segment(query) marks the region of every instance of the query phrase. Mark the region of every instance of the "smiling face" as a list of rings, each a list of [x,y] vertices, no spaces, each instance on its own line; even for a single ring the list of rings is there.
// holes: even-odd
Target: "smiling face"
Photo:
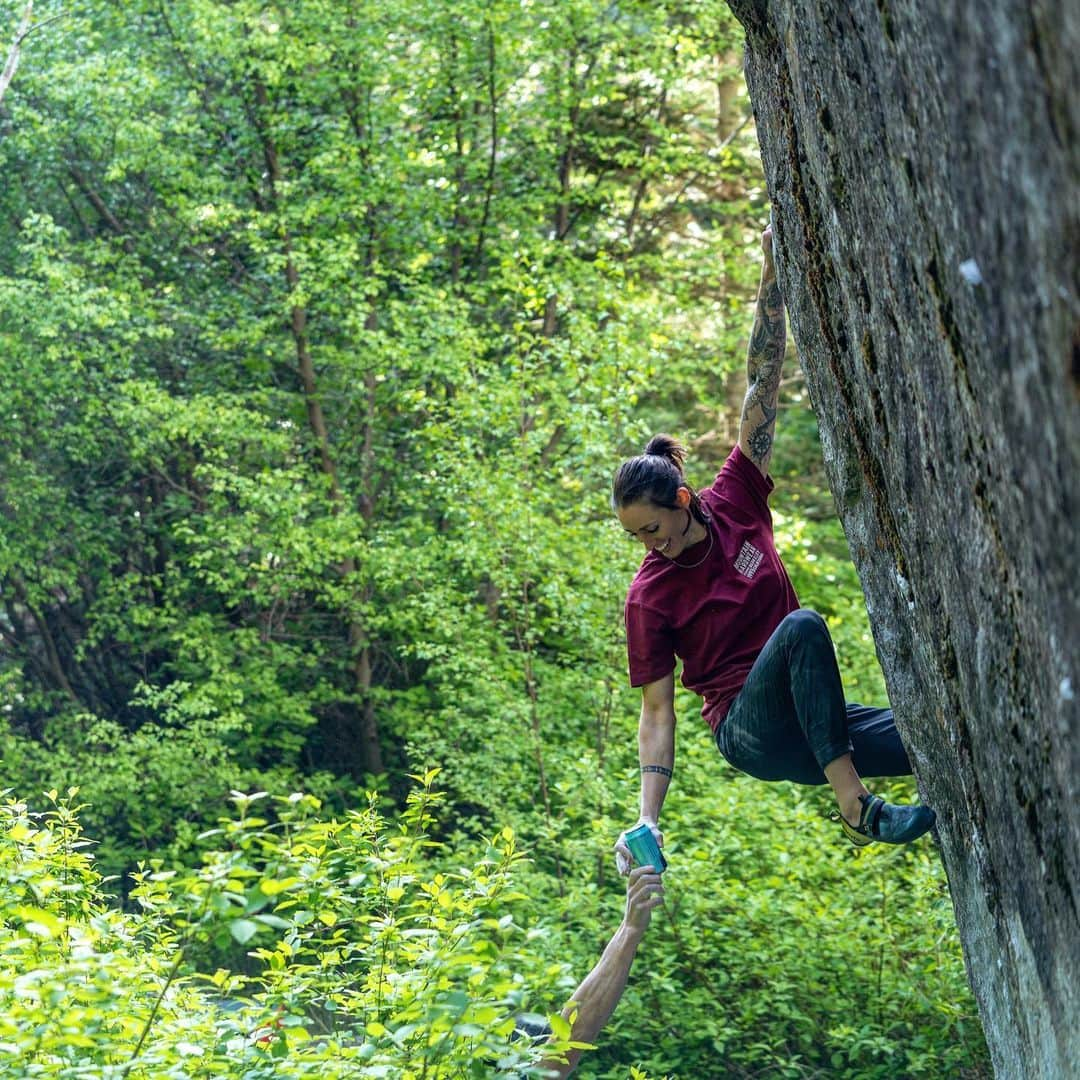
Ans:
[[[648,501],[639,501],[620,508],[616,512],[621,524],[628,535],[642,542],[648,551],[654,551],[670,560],[675,558],[700,538],[705,530],[698,528],[689,511],[690,493],[686,487],[680,487],[676,493],[676,509],[658,506]]]

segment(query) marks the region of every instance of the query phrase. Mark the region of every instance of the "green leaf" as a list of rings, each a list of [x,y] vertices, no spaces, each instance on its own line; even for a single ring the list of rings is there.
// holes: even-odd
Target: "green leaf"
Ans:
[[[232,936],[238,943],[242,945],[247,943],[258,931],[258,923],[254,921],[246,919],[234,919],[229,924],[229,929]]]
[[[271,914],[259,914],[254,916],[254,921],[276,929],[286,930],[291,928],[293,924],[286,920],[278,916]]]

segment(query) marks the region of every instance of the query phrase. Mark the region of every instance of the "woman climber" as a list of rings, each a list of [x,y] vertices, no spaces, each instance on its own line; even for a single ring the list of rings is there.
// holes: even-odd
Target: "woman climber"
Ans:
[[[774,271],[771,227],[762,236],[764,260],[748,354],[748,382],[737,443],[711,486],[696,494],[683,477],[684,449],[668,435],[655,435],[641,455],[625,460],[614,475],[612,504],[624,529],[647,549],[626,597],[625,616],[631,686],[642,687],[639,745],[641,777],[640,824],[647,824],[662,844],[658,820],[672,775],[674,756],[674,670],[677,656],[683,660],[683,684],[704,698],[703,712],[722,755],[733,767],[761,779],[832,785],[844,834],[858,846],[875,841],[905,844],[926,832],[935,822],[934,812],[926,806],[890,804],[865,789],[861,776],[904,776],[912,771],[890,710],[845,703],[835,654],[825,621],[815,612],[801,608],[774,544],[768,497],[774,485],[769,473],[786,336],[784,308]],[[615,845],[617,866],[624,875],[632,863],[623,832]]]

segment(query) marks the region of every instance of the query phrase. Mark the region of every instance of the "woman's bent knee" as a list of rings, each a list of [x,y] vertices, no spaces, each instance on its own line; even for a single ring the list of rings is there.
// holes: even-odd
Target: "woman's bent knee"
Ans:
[[[779,627],[787,636],[795,638],[804,638],[818,636],[830,637],[827,625],[823,617],[813,609],[801,608],[788,614],[781,622]]]

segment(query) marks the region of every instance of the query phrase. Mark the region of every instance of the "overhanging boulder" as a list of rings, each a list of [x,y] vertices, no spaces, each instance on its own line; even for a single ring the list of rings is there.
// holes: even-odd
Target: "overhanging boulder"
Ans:
[[[920,4],[908,0],[731,0],[747,32],[747,73],[777,227],[779,278],[822,433],[829,479],[865,592],[884,676],[925,797],[938,810],[941,840],[967,965],[998,1076],[1029,1079],[1080,1076],[1080,663],[1080,543],[1080,297],[1077,279],[1080,223],[1080,7],[1039,2]]]

